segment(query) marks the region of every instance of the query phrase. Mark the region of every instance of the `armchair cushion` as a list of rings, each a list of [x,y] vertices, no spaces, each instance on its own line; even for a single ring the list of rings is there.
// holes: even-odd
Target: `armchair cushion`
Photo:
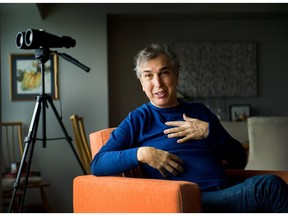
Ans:
[[[85,176],[79,176],[74,179],[73,188],[73,207],[75,213],[91,213],[95,212],[102,213],[136,213],[167,213],[190,212],[201,212],[201,205],[200,190],[197,184],[184,181],[174,181],[136,178],[116,177],[117,176],[98,177],[90,175]]]

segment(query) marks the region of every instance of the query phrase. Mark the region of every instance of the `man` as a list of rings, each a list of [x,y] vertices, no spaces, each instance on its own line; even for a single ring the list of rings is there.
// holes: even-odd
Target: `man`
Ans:
[[[239,142],[229,135],[220,123],[216,115],[203,105],[199,103],[189,103],[179,100],[176,94],[180,65],[176,55],[165,44],[153,44],[139,52],[135,59],[135,71],[144,91],[150,102],[141,106],[133,111],[126,117],[112,134],[106,145],[102,147],[98,154],[93,159],[91,167],[93,175],[112,175],[132,169],[140,165],[143,174],[149,178],[180,180],[184,180],[197,183],[201,189],[203,210],[207,212],[288,212],[288,189],[286,183],[276,176],[260,176],[252,178],[239,185],[232,186],[225,173],[223,161],[230,167],[237,168],[244,168],[247,159],[244,148]],[[266,190],[267,185],[271,187]]]

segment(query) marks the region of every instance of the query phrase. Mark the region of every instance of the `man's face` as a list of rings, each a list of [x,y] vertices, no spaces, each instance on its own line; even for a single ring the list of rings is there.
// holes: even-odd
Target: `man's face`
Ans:
[[[170,59],[165,55],[160,55],[153,59],[152,59],[141,65],[141,73],[140,80],[143,90],[146,94],[152,104],[160,108],[165,108],[172,107],[178,104],[176,92],[176,88],[178,83],[178,73],[174,72],[171,63]]]

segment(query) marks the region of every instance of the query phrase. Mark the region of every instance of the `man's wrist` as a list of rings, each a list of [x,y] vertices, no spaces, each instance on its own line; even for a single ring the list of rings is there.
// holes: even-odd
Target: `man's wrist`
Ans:
[[[153,148],[154,147],[139,147],[137,153],[137,158],[138,162],[142,163],[146,163],[147,159],[147,155],[149,155],[149,150]]]
[[[144,150],[145,147],[139,147],[137,151],[137,158],[138,162],[143,163],[144,161],[144,155],[143,151],[145,151],[145,148]]]

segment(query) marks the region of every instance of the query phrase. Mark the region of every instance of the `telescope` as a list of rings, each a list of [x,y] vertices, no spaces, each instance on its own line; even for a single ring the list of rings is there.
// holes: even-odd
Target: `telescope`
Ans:
[[[22,49],[35,49],[35,58],[41,62],[42,89],[41,93],[37,97],[36,104],[34,110],[27,137],[24,140],[25,146],[16,178],[13,187],[13,191],[9,206],[8,212],[10,213],[12,209],[23,172],[23,166],[25,165],[27,156],[29,157],[25,176],[21,193],[20,212],[22,212],[28,181],[28,176],[30,172],[30,168],[35,144],[37,140],[41,140],[43,143],[43,147],[46,147],[46,143],[48,140],[52,140],[65,139],[63,138],[59,138],[47,139],[46,134],[46,111],[49,103],[61,128],[65,136],[66,141],[69,143],[72,150],[84,174],[88,174],[87,173],[73,145],[71,136],[70,137],[54,104],[51,96],[45,93],[45,63],[48,60],[51,53],[60,54],[64,58],[87,72],[91,69],[65,53],[59,53],[56,51],[50,51],[49,48],[61,48],[63,47],[68,48],[76,46],[76,41],[70,37],[64,36],[60,37],[44,32],[46,31],[40,30],[29,29],[25,32],[18,32],[16,36],[16,47]],[[37,133],[41,112],[42,110],[42,126],[43,132],[42,134],[43,138],[37,138]]]
[[[46,32],[42,30],[29,29],[25,32],[18,32],[16,36],[16,44],[17,48],[22,49],[43,49],[56,48],[60,48],[64,47],[66,48],[75,47],[76,43],[76,41],[70,37],[66,36],[57,36]]]

